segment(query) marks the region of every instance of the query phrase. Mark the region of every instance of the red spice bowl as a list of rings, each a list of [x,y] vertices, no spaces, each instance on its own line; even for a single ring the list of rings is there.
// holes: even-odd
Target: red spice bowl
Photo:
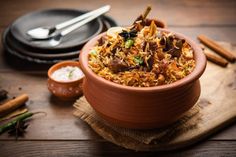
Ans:
[[[86,76],[83,83],[84,94],[87,100],[93,108],[102,118],[108,122],[121,127],[140,129],[148,129],[166,126],[177,120],[195,105],[200,95],[200,84],[199,79],[206,67],[206,58],[199,46],[190,39],[182,34],[159,28],[160,31],[169,32],[173,33],[178,39],[185,39],[186,42],[190,44],[194,52],[195,66],[194,70],[188,75],[182,79],[170,84],[163,85],[152,87],[133,87],[117,84],[102,78],[95,74],[88,66],[88,54],[91,49],[101,37],[105,35],[105,33],[99,35],[88,42],[83,48],[80,54],[80,60],[81,68],[85,75]]]
[[[73,67],[78,67],[80,70],[80,63],[77,61],[62,61],[52,66],[48,71],[48,81],[47,83],[49,91],[54,95],[59,98],[63,100],[73,100],[77,98],[82,95],[83,95],[82,85],[84,77],[84,76],[78,79],[71,81],[59,81],[52,77],[52,75],[55,71],[64,67],[70,66]]]

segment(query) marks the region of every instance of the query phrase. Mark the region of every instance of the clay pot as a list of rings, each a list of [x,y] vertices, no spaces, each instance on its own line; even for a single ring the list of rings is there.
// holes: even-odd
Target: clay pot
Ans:
[[[160,127],[168,125],[179,119],[182,115],[194,106],[200,95],[200,86],[199,79],[206,67],[206,58],[200,47],[187,37],[178,33],[172,32],[177,38],[183,39],[190,44],[194,51],[194,58],[196,62],[196,66],[192,73],[182,79],[170,84],[152,87],[133,87],[117,84],[102,78],[95,74],[88,66],[88,55],[90,50],[101,36],[106,35],[104,33],[90,40],[83,48],[80,54],[80,60],[81,68],[85,75],[85,79],[83,85],[84,94],[87,100],[97,113],[108,122],[121,127],[140,129],[147,129]],[[169,30],[159,29],[160,31],[170,32]]]
[[[63,100],[73,100],[84,94],[83,93],[82,87],[83,79],[84,77],[78,80],[67,82],[60,81],[54,80],[51,76],[52,73],[58,69],[59,69],[66,66],[75,66],[80,68],[80,66],[79,62],[75,61],[62,61],[64,62],[60,62],[52,66],[48,71],[48,88],[51,93],[57,97]]]

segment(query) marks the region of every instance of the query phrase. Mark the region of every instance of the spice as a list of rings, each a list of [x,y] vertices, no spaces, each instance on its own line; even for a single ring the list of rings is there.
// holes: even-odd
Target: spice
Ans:
[[[16,124],[12,125],[12,126],[9,131],[9,133],[8,131],[9,135],[15,136],[16,140],[17,140],[19,136],[23,136],[24,134],[25,132],[26,134],[26,130],[29,125],[30,124],[26,124],[26,121],[17,121]]]
[[[23,108],[21,107],[12,112],[3,117],[0,118],[0,123],[10,119],[17,116],[22,114],[28,112],[28,109],[24,107]]]
[[[18,116],[12,120],[0,126],[0,134],[4,133],[5,131],[9,130],[8,134],[13,135],[17,138],[16,139],[20,136],[23,136],[26,131],[26,130],[28,126],[28,124],[26,124],[26,120],[34,115],[42,113],[46,115],[46,113],[44,112],[28,112],[24,113]]]
[[[84,75],[80,68],[71,66],[65,66],[67,67],[63,67],[53,72],[51,76],[54,80],[59,81],[67,82],[74,81],[81,79]]]
[[[3,100],[7,98],[7,96],[8,92],[6,90],[2,89],[0,89],[0,100]]]
[[[143,18],[146,19],[147,16],[151,10],[151,6],[148,6],[143,14]]]
[[[28,99],[28,95],[27,94],[23,94],[19,96],[14,99],[10,100],[9,101],[5,103],[0,106],[0,117],[1,117],[11,112],[17,108],[23,105]]]
[[[211,39],[210,39],[204,35],[199,35],[198,38],[201,42],[213,50],[220,55],[226,59],[231,62],[234,62],[236,60],[236,56],[227,50],[222,47],[221,46]]]
[[[118,34],[123,37],[126,42],[129,38],[130,39],[133,38],[137,36],[137,31],[136,30],[126,31],[128,30],[124,30],[120,33]]]
[[[228,62],[224,59],[215,55],[214,55],[210,53],[206,50],[205,49],[203,46],[204,45],[199,46],[201,47],[203,51],[206,56],[207,60],[208,60],[214,63],[223,67],[226,67],[228,64]]]
[[[6,131],[10,129],[15,126],[16,126],[16,124],[20,121],[22,121],[32,116],[33,116],[34,113],[30,112],[26,112],[28,113],[25,113],[21,115],[16,117],[16,118],[9,122],[1,126],[0,127],[0,134],[1,134]]]
[[[204,52],[208,60],[212,62],[217,64],[218,65],[223,66],[221,67],[226,67],[228,64],[228,62],[224,59],[215,55],[209,53],[205,51],[206,52]]]
[[[145,9],[144,13],[137,17],[133,24],[133,28],[136,30],[140,31],[147,23],[147,19],[146,18],[148,14],[149,14],[151,10],[151,6],[149,6]]]

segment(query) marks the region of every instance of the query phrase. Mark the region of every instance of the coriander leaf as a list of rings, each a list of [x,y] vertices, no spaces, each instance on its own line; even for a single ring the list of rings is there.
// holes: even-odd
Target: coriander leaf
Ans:
[[[139,56],[135,56],[137,57],[134,57],[134,62],[137,64],[141,65],[143,63],[143,59]]]
[[[130,48],[134,43],[134,41],[132,39],[128,39],[125,43],[125,48]]]
[[[97,55],[97,51],[93,49],[93,50],[90,51],[90,54],[93,55]]]

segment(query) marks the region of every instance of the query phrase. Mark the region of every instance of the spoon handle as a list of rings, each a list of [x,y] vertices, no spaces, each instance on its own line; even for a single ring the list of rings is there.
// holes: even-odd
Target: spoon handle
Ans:
[[[86,18],[99,13],[103,11],[108,10],[110,9],[110,5],[106,5],[102,7],[97,9],[84,14],[72,19],[56,25],[55,28],[57,29],[61,29],[73,24],[78,22]]]
[[[101,15],[109,11],[110,10],[110,6],[106,7],[105,7],[94,15],[91,16],[87,18],[82,21],[75,24],[67,28],[62,31],[61,31],[60,35],[63,36],[64,36],[75,30],[89,22],[95,19]]]

